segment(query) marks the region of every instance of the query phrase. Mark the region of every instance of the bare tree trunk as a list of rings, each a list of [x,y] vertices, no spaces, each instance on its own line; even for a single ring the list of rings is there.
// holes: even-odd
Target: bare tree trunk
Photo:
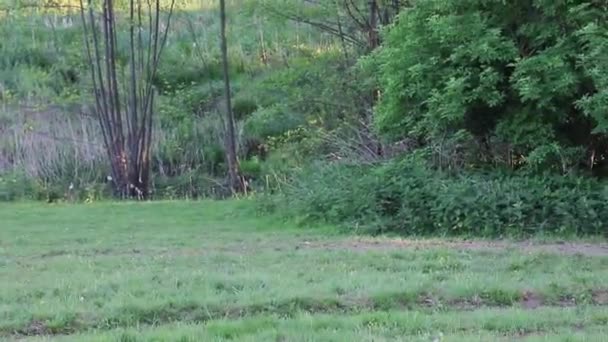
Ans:
[[[225,0],[220,0],[221,40],[221,46],[223,66],[225,99],[226,103],[226,125],[227,133],[225,145],[226,145],[226,154],[228,165],[229,182],[232,193],[235,193],[243,191],[243,184],[239,174],[238,160],[237,158],[235,128],[234,119],[231,102],[231,92],[229,72],[226,33],[226,11]]]
[[[125,85],[119,82],[119,69],[117,55],[117,26],[114,5],[114,0],[103,0],[101,18],[94,13],[94,0],[88,0],[87,6],[80,0],[80,7],[87,61],[90,66],[90,70],[95,102],[95,111],[102,133],[112,172],[112,180],[116,197],[146,199],[150,194],[150,152],[152,144],[152,128],[154,113],[154,90],[152,84],[166,40],[175,1],[172,0],[167,18],[164,33],[160,29],[161,12],[159,0],[154,6],[148,1],[147,12],[139,0],[129,0],[129,34],[128,65],[129,75]],[[143,31],[148,35],[144,46]],[[141,19],[147,15],[147,24]],[[101,26],[101,35],[97,32]],[[121,105],[124,100],[126,105]]]
[[[399,14],[400,9],[401,5],[399,0],[392,0],[392,4],[394,13],[395,16]]]
[[[344,61],[346,65],[349,61],[348,49],[347,46],[346,41],[344,37],[344,31],[342,25],[342,21],[340,17],[341,13],[340,12],[340,7],[338,1],[336,0],[335,4],[336,6],[336,15],[337,25],[339,36],[341,43],[344,57]]]
[[[368,49],[373,50],[379,46],[380,41],[378,31],[378,5],[376,0],[369,0],[368,4],[369,8],[369,20],[368,43]]]

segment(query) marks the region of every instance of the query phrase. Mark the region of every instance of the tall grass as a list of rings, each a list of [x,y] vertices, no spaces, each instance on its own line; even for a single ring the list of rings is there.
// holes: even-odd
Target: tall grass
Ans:
[[[76,108],[68,108],[20,103],[18,106],[4,106],[0,113],[0,173],[10,180],[21,179],[21,185],[15,183],[10,191],[5,188],[6,197],[29,197],[33,198],[58,197],[68,194],[87,191],[92,187],[104,186],[107,173],[106,162],[102,142],[95,119]]]

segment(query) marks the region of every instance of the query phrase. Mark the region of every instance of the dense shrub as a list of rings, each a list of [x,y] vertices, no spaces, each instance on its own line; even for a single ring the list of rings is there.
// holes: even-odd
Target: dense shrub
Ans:
[[[596,181],[572,177],[526,177],[510,175],[480,174],[461,176],[451,176],[416,166],[410,162],[392,162],[381,166],[369,167],[341,164],[322,164],[301,173],[292,186],[286,189],[277,201],[279,209],[289,214],[295,214],[306,220],[320,220],[345,224],[350,228],[361,228],[378,232],[392,231],[404,234],[463,235],[494,237],[503,236],[523,236],[540,234],[577,235],[589,234],[593,235],[607,233],[608,212],[604,205],[608,200],[608,185]]]
[[[257,103],[254,99],[246,97],[237,97],[233,99],[232,108],[233,106],[233,114],[236,120],[243,120],[256,111],[258,107]]]
[[[244,130],[247,136],[258,138],[266,138],[279,136],[291,130],[295,129],[305,122],[301,115],[292,112],[288,109],[282,106],[274,106],[266,108],[262,108],[252,113],[252,114],[244,123]]]
[[[605,151],[608,122],[605,109],[607,103],[606,53],[608,49],[608,4],[604,1],[562,0],[507,1],[499,0],[422,0],[402,13],[397,23],[386,32],[384,46],[370,60],[377,68],[383,94],[376,119],[379,129],[396,139],[416,137],[432,143],[466,132],[482,147],[485,155],[516,155],[507,159],[512,163],[525,163],[529,155],[540,156],[543,149],[560,147],[565,155],[574,147],[601,154]],[[585,158],[585,153],[578,153],[578,163]]]
[[[0,201],[12,201],[17,199],[21,199],[28,198],[28,196],[31,196],[37,192],[35,184],[33,181],[28,179],[24,173],[10,172],[12,173],[4,173],[0,175]]]

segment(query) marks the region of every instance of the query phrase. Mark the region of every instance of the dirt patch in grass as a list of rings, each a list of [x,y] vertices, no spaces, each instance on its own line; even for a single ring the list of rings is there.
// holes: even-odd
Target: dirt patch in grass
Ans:
[[[597,290],[592,292],[592,294],[593,302],[598,305],[608,305],[608,290]]]
[[[52,331],[45,322],[38,320],[32,320],[27,326],[17,332],[17,334],[22,335],[30,336],[39,335],[47,335],[51,333]]]
[[[220,319],[238,319],[260,315],[275,315],[281,317],[290,318],[299,313],[306,312],[312,314],[348,314],[368,311],[413,310],[424,310],[471,311],[483,308],[506,308],[519,307],[532,310],[544,307],[568,307],[576,305],[576,301],[564,300],[551,301],[539,293],[530,292],[518,293],[495,292],[483,293],[471,297],[453,298],[445,298],[435,295],[403,292],[382,294],[366,298],[354,298],[350,297],[332,298],[299,297],[290,299],[238,306],[210,306],[193,302],[180,304],[174,303],[152,307],[127,306],[117,311],[113,317],[96,317],[89,315],[77,315],[61,324],[51,324],[52,318],[44,319],[38,318],[22,326],[10,328],[6,327],[0,331],[0,336],[11,336],[15,338],[26,336],[39,336],[68,335],[93,329],[98,330],[107,330],[144,325],[162,325],[176,322],[189,323],[200,323]],[[597,290],[587,304],[603,306],[608,304],[608,290]],[[574,298],[574,296],[567,295],[562,298]]]
[[[46,259],[64,257],[66,256],[71,257],[87,257],[110,256],[128,256],[142,254],[141,250],[133,248],[128,249],[103,248],[105,249],[67,250],[54,250],[40,254],[27,257],[33,259]]]
[[[527,291],[522,294],[522,296],[520,302],[522,307],[526,309],[535,309],[541,307],[543,304],[543,298],[539,295],[536,293],[528,291]]]
[[[542,253],[566,255],[601,256],[608,256],[608,243],[599,243],[595,244],[570,242],[545,244],[534,242],[470,241],[421,240],[369,238],[360,238],[358,239],[348,239],[330,242],[317,242],[303,241],[296,246],[296,249],[308,249],[312,248],[331,249],[343,249],[355,251],[376,251],[389,250],[443,248],[459,250],[480,251],[486,251],[490,252],[494,251],[519,250],[528,253]]]
[[[56,257],[67,256],[92,257],[97,256],[109,255],[126,254],[138,254],[141,252],[135,249],[124,251],[119,251],[115,249],[105,248],[106,249],[101,249],[79,250],[53,250],[39,255],[38,257],[44,259]]]
[[[147,257],[152,255],[189,256],[198,256],[211,254],[244,255],[256,253],[260,250],[283,252],[291,250],[308,250],[312,249],[333,250],[342,250],[356,252],[372,252],[410,250],[443,249],[458,250],[478,252],[503,252],[512,250],[527,253],[541,253],[561,255],[578,255],[592,257],[608,257],[608,243],[581,243],[575,242],[553,243],[541,243],[529,241],[518,242],[500,241],[453,241],[438,239],[422,239],[418,240],[398,238],[347,237],[330,240],[323,238],[313,238],[307,240],[289,239],[275,239],[271,238],[245,241],[227,242],[214,246],[179,248],[162,247],[141,249],[133,248],[118,249],[114,248],[77,250],[53,250],[29,257],[35,259],[45,259],[68,256],[88,257],[119,256],[138,256]]]

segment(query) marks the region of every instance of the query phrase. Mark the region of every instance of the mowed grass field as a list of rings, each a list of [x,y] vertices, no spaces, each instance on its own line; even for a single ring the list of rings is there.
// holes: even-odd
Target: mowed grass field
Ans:
[[[539,245],[525,243],[412,240],[348,236],[329,228],[300,228],[272,217],[257,217],[247,201],[212,202],[99,203],[86,205],[0,204],[0,341],[476,341],[608,341],[608,248],[606,244],[558,243]]]

